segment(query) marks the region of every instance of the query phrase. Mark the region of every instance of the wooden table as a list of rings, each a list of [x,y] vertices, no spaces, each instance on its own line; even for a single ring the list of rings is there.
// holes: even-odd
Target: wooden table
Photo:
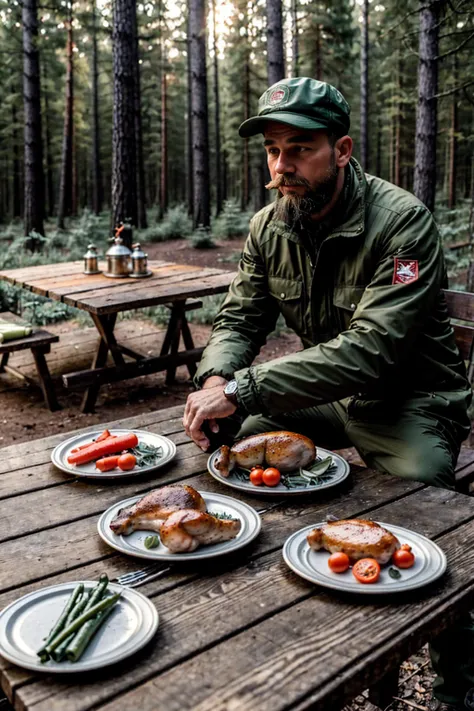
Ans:
[[[90,369],[64,375],[63,380],[66,387],[86,388],[81,408],[83,412],[92,411],[101,385],[156,372],[166,370],[168,383],[173,380],[177,366],[186,364],[192,378],[196,369],[195,363],[200,359],[203,348],[195,348],[186,317],[186,311],[201,304],[186,301],[208,295],[226,292],[235,273],[219,269],[177,264],[172,262],[156,261],[149,262],[149,269],[154,273],[148,278],[107,278],[103,274],[83,275],[83,261],[29,267],[0,272],[0,278],[45,297],[60,301],[89,313],[99,333],[99,341]],[[170,307],[170,316],[160,356],[156,357],[146,357],[118,343],[114,335],[114,328],[118,313],[139,308],[166,304]],[[105,367],[109,350],[115,366]],[[185,350],[179,351],[180,338],[184,341]],[[124,355],[133,358],[132,362],[125,360]],[[105,271],[105,262],[98,266]]]
[[[0,608],[30,591],[67,580],[97,579],[104,570],[110,578],[143,567],[143,561],[118,554],[100,540],[96,528],[99,515],[113,503],[169,482],[186,482],[203,491],[214,491],[241,498],[257,508],[277,505],[262,515],[262,530],[255,542],[238,553],[195,566],[182,563],[167,576],[138,588],[155,603],[161,619],[155,639],[143,650],[118,665],[71,678],[35,674],[0,660],[0,684],[18,711],[115,711],[119,708],[176,711],[190,709],[202,711],[312,709],[335,711],[365,688],[383,678],[388,670],[422,646],[434,632],[440,632],[474,603],[474,500],[468,496],[386,476],[369,469],[354,468],[346,485],[316,496],[278,500],[247,496],[217,483],[206,471],[207,455],[199,452],[182,431],[182,406],[107,424],[143,428],[169,436],[178,446],[177,458],[162,473],[134,479],[128,483],[78,480],[59,472],[48,462],[52,448],[71,433],[36,440],[0,449],[0,570]],[[329,592],[294,575],[283,562],[281,550],[286,538],[299,528],[323,520],[329,513],[339,517],[365,516],[408,527],[436,540],[448,556],[448,573],[435,584],[408,594],[377,599]]]

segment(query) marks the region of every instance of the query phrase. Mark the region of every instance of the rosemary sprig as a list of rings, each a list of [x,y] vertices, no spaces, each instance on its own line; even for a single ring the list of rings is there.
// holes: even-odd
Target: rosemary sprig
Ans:
[[[138,467],[153,466],[163,457],[163,450],[161,446],[156,447],[153,445],[142,442],[140,442],[137,446],[129,450],[136,458]]]
[[[321,460],[316,461],[309,469],[300,469],[292,473],[282,474],[280,483],[288,489],[317,487],[332,480],[337,472],[337,466],[330,455]],[[249,483],[250,470],[242,468],[235,468],[231,474],[239,483]]]

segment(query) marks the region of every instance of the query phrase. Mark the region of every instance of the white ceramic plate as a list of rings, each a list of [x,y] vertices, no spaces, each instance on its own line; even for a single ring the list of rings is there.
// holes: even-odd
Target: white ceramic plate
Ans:
[[[41,589],[24,596],[7,606],[0,615],[0,654],[11,662],[27,669],[51,673],[63,673],[70,674],[100,668],[117,662],[140,650],[154,635],[158,626],[158,614],[154,605],[147,597],[133,589],[123,588],[115,583],[109,583],[108,588],[111,592],[122,592],[121,597],[108,618],[94,636],[80,659],[74,663],[68,661],[56,662],[52,660],[42,664],[36,653],[59,617],[69,597],[79,582],[83,582],[86,589],[94,588],[98,581],[79,581],[64,583]]]
[[[127,536],[115,534],[110,528],[110,523],[117,514],[120,509],[131,506],[144,496],[135,496],[120,502],[109,508],[100,518],[98,524],[98,532],[102,539],[113,548],[125,554],[141,558],[174,562],[198,560],[211,558],[236,551],[251,542],[260,533],[261,523],[260,515],[252,507],[245,503],[224,495],[199,491],[206,503],[208,512],[221,514],[225,513],[240,520],[242,525],[237,537],[231,540],[211,545],[201,546],[191,553],[173,553],[161,543],[156,548],[150,549],[145,548],[144,541],[147,536],[155,534],[151,531],[135,531]]]
[[[215,465],[220,449],[216,450],[209,458],[208,463],[208,470],[213,477],[221,483],[232,488],[251,493],[253,495],[259,494],[272,496],[293,495],[299,495],[305,493],[311,493],[336,486],[346,479],[350,472],[350,467],[347,461],[337,454],[328,450],[318,447],[317,452],[316,463],[330,456],[333,461],[332,470],[327,472],[329,478],[324,477],[321,482],[316,485],[299,486],[289,489],[281,482],[275,487],[269,487],[264,485],[256,487],[248,481],[241,481],[232,471],[228,477],[224,477],[216,467]]]
[[[406,543],[411,546],[415,557],[415,563],[412,568],[399,570],[401,578],[395,579],[389,575],[390,564],[382,566],[381,575],[376,584],[361,584],[354,578],[351,568],[343,574],[333,573],[328,566],[329,552],[323,550],[317,551],[311,550],[306,539],[311,530],[327,523],[320,522],[301,529],[287,539],[283,548],[284,560],[293,571],[304,578],[319,585],[337,590],[362,594],[381,594],[412,590],[426,585],[437,579],[445,572],[447,563],[445,554],[436,543],[420,534],[400,526],[377,522],[396,536],[401,544]]]
[[[137,435],[139,442],[162,448],[162,456],[153,466],[136,467],[129,471],[122,471],[118,468],[104,473],[95,468],[95,462],[79,465],[72,465],[68,463],[67,459],[72,449],[91,442],[102,433],[103,429],[77,435],[60,444],[52,451],[51,458],[53,464],[66,473],[79,477],[107,479],[114,479],[140,475],[157,470],[171,461],[176,456],[176,446],[173,441],[164,436],[143,430],[116,429],[114,428],[109,430],[112,435],[121,435],[133,432]]]

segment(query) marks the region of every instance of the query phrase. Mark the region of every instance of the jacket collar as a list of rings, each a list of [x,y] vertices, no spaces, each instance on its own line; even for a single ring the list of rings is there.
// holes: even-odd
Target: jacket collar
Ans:
[[[358,236],[364,232],[365,224],[365,201],[367,186],[367,181],[361,165],[352,157],[347,167],[348,173],[348,180],[338,202],[331,213],[336,215],[340,204],[343,210],[341,220],[338,224],[330,226],[328,237],[339,236]],[[298,231],[292,231],[284,222],[272,218],[269,225],[273,233],[295,242],[301,242]]]

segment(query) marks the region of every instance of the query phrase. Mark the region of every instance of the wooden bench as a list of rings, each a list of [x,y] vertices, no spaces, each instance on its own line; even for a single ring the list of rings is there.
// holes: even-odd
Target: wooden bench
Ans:
[[[472,386],[474,374],[474,293],[449,290],[444,291],[447,303],[449,315],[452,321],[456,343],[462,358],[468,363],[468,379]],[[474,481],[474,451],[463,446],[458,462],[456,473],[456,489],[462,493],[469,493],[470,484]]]
[[[38,375],[39,384],[42,390],[45,401],[51,411],[55,411],[60,407],[58,403],[46,360],[44,355],[50,352],[50,344],[59,341],[59,336],[50,333],[42,329],[36,329],[28,337],[14,339],[0,343],[0,372],[7,371],[18,377],[25,379],[25,376],[20,371],[8,364],[10,354],[16,351],[30,349],[34,358]],[[21,318],[10,312],[0,312],[0,320],[7,321],[17,324],[24,324]]]

